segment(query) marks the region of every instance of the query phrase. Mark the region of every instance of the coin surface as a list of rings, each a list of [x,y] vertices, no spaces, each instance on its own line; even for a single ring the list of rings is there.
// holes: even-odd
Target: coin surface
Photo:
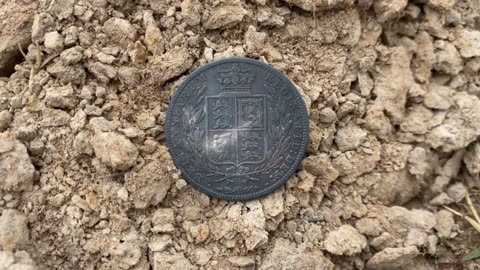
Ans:
[[[286,76],[270,66],[259,61],[245,58],[229,58],[207,64],[195,71],[180,85],[169,106],[166,122],[166,142],[176,167],[181,170],[183,178],[195,188],[213,197],[228,200],[250,200],[266,196],[280,187],[293,175],[304,156],[308,141],[308,117],[305,105],[298,91]]]

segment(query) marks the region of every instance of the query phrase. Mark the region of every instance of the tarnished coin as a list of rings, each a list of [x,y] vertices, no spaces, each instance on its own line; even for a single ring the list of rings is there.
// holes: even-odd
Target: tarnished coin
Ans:
[[[197,189],[213,197],[229,200],[249,200],[262,197],[274,191],[282,185],[293,175],[304,156],[308,140],[308,118],[305,105],[298,91],[286,76],[270,66],[255,60],[243,58],[230,58],[210,63],[193,72],[179,87],[169,106],[166,123],[166,141],[175,165],[181,170],[183,178]]]

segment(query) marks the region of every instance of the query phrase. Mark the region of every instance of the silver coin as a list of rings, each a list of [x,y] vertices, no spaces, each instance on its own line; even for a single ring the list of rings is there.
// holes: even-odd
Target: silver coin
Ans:
[[[287,77],[272,67],[259,61],[245,58],[229,58],[207,64],[195,71],[180,85],[169,106],[166,123],[166,142],[176,167],[181,170],[183,178],[195,188],[213,197],[228,200],[252,200],[268,195],[284,184],[296,171],[304,156],[308,141],[308,116],[304,102],[296,88]]]

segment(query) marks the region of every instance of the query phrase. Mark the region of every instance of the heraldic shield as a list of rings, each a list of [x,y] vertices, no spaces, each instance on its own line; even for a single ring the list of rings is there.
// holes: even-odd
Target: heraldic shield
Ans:
[[[207,140],[207,156],[210,161],[219,165],[233,165],[236,167],[246,164],[254,164],[262,162],[265,158],[266,146],[265,130],[266,124],[266,111],[265,96],[260,95],[256,96],[237,96],[231,97],[213,96],[207,97],[207,129],[208,133]]]

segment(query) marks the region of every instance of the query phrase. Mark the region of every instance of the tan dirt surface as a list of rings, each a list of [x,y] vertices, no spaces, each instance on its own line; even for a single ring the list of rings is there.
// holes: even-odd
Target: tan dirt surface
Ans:
[[[479,206],[480,142],[480,0],[153,0],[0,0],[0,149],[0,270],[86,269],[133,269],[137,270],[200,269],[389,269],[480,269],[479,261],[458,263],[458,259],[479,246],[480,234],[442,207],[447,205],[466,213],[464,197],[468,189]],[[263,199],[246,202],[227,202],[208,197],[189,186],[174,165],[165,144],[164,125],[169,102],[181,82],[198,67],[212,61],[232,56],[255,58],[279,69],[296,84],[307,106],[310,120],[310,141],[307,154],[297,173],[282,188]],[[25,48],[25,59],[17,47]]]

